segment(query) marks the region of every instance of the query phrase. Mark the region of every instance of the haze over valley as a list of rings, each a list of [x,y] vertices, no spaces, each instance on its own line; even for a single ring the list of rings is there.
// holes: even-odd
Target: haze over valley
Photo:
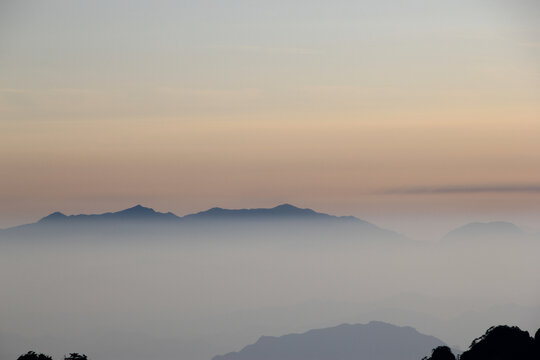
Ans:
[[[540,268],[535,258],[540,249],[538,234],[530,234],[504,223],[466,225],[433,242],[417,241],[354,217],[338,217],[286,204],[272,208],[235,210],[215,209],[181,217],[140,206],[100,215],[66,215],[56,212],[32,224],[2,230],[0,234],[2,291],[4,295],[0,311],[5,329],[2,333],[2,358],[13,358],[30,347],[46,353],[61,355],[57,350],[66,344],[95,358],[134,359],[207,359],[239,349],[264,335],[276,336],[347,323],[366,323],[376,320],[402,326],[412,326],[420,332],[438,337],[455,348],[466,349],[473,338],[494,324],[511,323],[533,332],[540,321],[539,294]],[[513,231],[500,232],[500,226]]]

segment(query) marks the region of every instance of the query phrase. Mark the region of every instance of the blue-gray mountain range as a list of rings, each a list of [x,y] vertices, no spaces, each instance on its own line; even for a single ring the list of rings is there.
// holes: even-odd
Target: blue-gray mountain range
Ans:
[[[313,228],[320,236],[346,235],[350,237],[356,235],[363,238],[410,241],[410,239],[393,231],[381,228],[371,223],[352,216],[338,216],[317,212],[311,209],[301,208],[288,204],[283,204],[272,208],[236,209],[227,209],[215,207],[208,210],[179,217],[171,212],[164,213],[139,205],[120,211],[95,214],[66,215],[60,212],[54,212],[36,222],[0,230],[0,237],[70,236],[74,233],[83,234],[126,234],[134,231],[155,233],[159,232],[171,234],[188,231],[195,232],[202,230],[232,230],[260,228],[262,226],[279,227],[294,234],[299,229]],[[513,239],[523,240],[540,237],[526,233],[512,223],[499,221],[484,223],[470,223],[451,231],[442,238],[443,243],[449,244],[467,241]]]
[[[93,222],[130,221],[135,221],[139,222],[144,221],[161,221],[181,223],[200,221],[217,220],[317,220],[344,221],[351,221],[367,225],[367,222],[351,216],[346,216],[340,217],[322,213],[316,212],[310,209],[302,209],[289,204],[284,204],[271,208],[239,209],[226,209],[217,207],[204,211],[180,217],[170,212],[164,213],[155,211],[154,209],[139,205],[123,210],[116,212],[110,212],[99,214],[90,214],[66,215],[60,212],[55,212],[43,218],[36,223],[28,225],[45,224],[49,224]]]
[[[121,211],[95,214],[66,215],[60,212],[55,212],[34,223],[18,226],[2,230],[0,234],[6,237],[48,237],[69,236],[76,234],[110,235],[127,234],[134,232],[138,234],[148,233],[157,234],[195,233],[217,231],[224,235],[231,232],[259,230],[265,227],[271,233],[285,233],[299,236],[308,235],[305,231],[316,231],[316,236],[340,238],[344,236],[349,237],[357,236],[373,239],[381,239],[401,241],[408,239],[404,236],[381,228],[366,221],[350,216],[336,216],[317,212],[310,209],[301,208],[288,204],[284,204],[272,208],[234,209],[213,208],[208,210],[180,217],[170,212],[164,213],[139,205]]]
[[[335,327],[312,330],[302,334],[290,334],[279,337],[263,336],[256,343],[249,345],[239,351],[213,357],[213,360],[356,360],[360,359],[381,360],[417,360],[431,353],[434,347],[445,345],[442,341],[432,336],[421,334],[411,327],[401,327],[381,322],[371,322],[367,324],[343,324]]]

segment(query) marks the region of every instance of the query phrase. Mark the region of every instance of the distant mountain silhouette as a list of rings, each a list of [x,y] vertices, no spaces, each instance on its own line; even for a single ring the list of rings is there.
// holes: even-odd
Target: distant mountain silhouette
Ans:
[[[54,212],[34,223],[27,224],[5,229],[0,232],[0,238],[20,238],[29,239],[62,238],[71,237],[75,235],[96,236],[110,234],[114,234],[138,231],[145,228],[168,227],[174,226],[182,219],[172,213],[162,213],[140,205],[116,212],[110,212],[99,214],[89,214],[67,215],[60,212]]]
[[[262,336],[256,343],[247,346],[238,352],[233,352],[225,355],[215,356],[212,360],[334,360],[356,360],[360,359],[381,360],[418,360],[433,348],[444,345],[442,341],[434,337],[422,334],[410,327],[400,327],[381,322],[370,322],[370,323],[353,325],[345,324],[334,327],[314,330],[301,334],[291,334],[279,337]]]
[[[404,240],[406,238],[394,232],[382,229],[366,221],[350,216],[339,217],[293,206],[289,204],[283,204],[272,208],[232,209],[214,208],[204,211],[180,217],[170,212],[166,213],[158,212],[153,209],[139,205],[120,211],[95,214],[66,215],[60,212],[54,212],[35,223],[18,226],[0,231],[0,236],[7,237],[27,237],[46,236],[55,237],[59,236],[68,237],[74,234],[117,234],[122,233],[127,234],[135,230],[141,233],[150,231],[154,234],[164,233],[171,235],[188,230],[191,234],[225,229],[229,232],[261,230],[261,226],[266,227],[270,226],[272,231],[265,231],[266,234],[299,236],[310,235],[314,237],[337,238],[336,234],[340,233],[339,238],[352,237],[359,235],[373,239],[381,239]]]
[[[299,208],[289,204],[283,204],[272,208],[238,209],[225,209],[217,207],[197,213],[184,216],[183,220],[203,220],[216,219],[225,220],[238,219],[242,220],[246,219],[253,220],[297,220],[301,219],[308,220],[331,220],[356,221],[368,223],[357,218],[350,216],[339,217],[327,214],[316,212],[313,210],[305,208]]]
[[[351,216],[344,216],[340,217],[322,213],[316,212],[310,209],[302,209],[289,204],[283,204],[272,208],[236,209],[226,209],[217,207],[204,211],[180,217],[171,212],[165,213],[158,212],[153,209],[139,205],[123,210],[116,212],[110,212],[99,214],[89,214],[67,215],[60,212],[55,212],[39,220],[36,224],[63,223],[67,223],[123,221],[150,221],[161,220],[181,222],[192,221],[239,220],[327,220],[352,221],[374,226],[367,222]],[[19,228],[27,225],[22,225],[14,228]]]
[[[493,222],[489,222],[485,223],[477,222],[467,224],[451,231],[442,238],[442,241],[448,243],[452,242],[465,241],[493,240],[518,239],[523,239],[526,235],[521,229],[512,223],[500,221]]]
[[[147,221],[164,220],[168,221],[181,219],[178,216],[170,212],[166,213],[156,212],[153,208],[144,207],[140,205],[135,206],[118,212],[111,212],[100,214],[89,214],[71,215],[67,216],[60,212],[55,212],[39,220],[39,223],[59,223],[68,221],[72,222],[95,221]]]

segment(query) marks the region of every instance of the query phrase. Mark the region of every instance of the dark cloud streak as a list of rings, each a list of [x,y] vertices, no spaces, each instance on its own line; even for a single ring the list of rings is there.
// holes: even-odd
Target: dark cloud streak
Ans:
[[[383,190],[382,193],[387,194],[401,194],[405,195],[428,194],[464,194],[487,193],[540,193],[540,184],[507,184],[503,185],[471,185],[449,186],[429,186],[407,187],[394,188]]]

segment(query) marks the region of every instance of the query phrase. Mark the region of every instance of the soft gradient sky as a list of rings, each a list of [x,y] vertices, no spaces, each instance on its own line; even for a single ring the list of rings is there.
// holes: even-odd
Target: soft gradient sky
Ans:
[[[540,5],[538,1],[469,0],[465,1],[299,1],[217,0],[183,1],[7,1],[0,3],[0,228],[31,221],[55,210],[71,213],[117,210],[140,203],[181,215],[211,207],[266,207],[285,202],[338,214],[350,214],[420,237],[419,220],[435,224],[437,234],[465,221],[503,219],[534,228],[540,215]]]

